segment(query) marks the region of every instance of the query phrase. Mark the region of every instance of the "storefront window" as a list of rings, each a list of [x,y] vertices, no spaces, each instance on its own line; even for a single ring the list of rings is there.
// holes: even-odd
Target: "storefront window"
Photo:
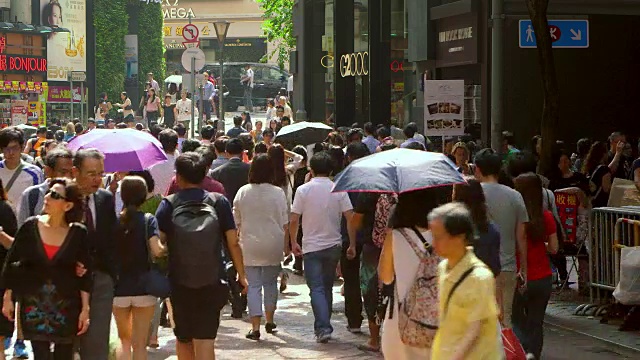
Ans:
[[[356,0],[354,3],[354,53],[365,52],[369,52],[369,22],[368,18],[369,4],[369,0]],[[359,123],[363,123],[369,121],[369,75],[355,77],[355,115],[356,119]]]
[[[325,118],[335,120],[335,94],[334,71],[334,64],[336,63],[334,60],[334,7],[334,0],[326,0],[325,5],[325,32],[322,41],[324,56],[320,61],[325,69]]]
[[[411,88],[410,84],[405,84],[405,71],[410,72],[410,64],[405,61],[405,51],[408,47],[407,24],[407,16],[405,4],[406,0],[391,0],[391,50],[389,71],[391,71],[391,111],[390,118],[393,125],[401,128],[409,122],[409,110],[412,106],[412,101],[415,97],[415,93]]]

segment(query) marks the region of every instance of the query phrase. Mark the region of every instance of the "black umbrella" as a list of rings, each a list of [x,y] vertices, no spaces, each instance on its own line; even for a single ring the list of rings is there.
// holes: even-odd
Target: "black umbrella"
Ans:
[[[279,131],[275,137],[275,142],[282,144],[286,147],[292,147],[296,145],[301,145],[306,146],[311,144],[323,142],[331,131],[334,131],[330,126],[317,122],[299,122],[294,124],[285,126]]]
[[[454,163],[443,154],[409,149],[394,149],[371,155],[353,162],[334,178],[334,192],[386,192],[401,193],[441,186],[452,185],[466,182]]]

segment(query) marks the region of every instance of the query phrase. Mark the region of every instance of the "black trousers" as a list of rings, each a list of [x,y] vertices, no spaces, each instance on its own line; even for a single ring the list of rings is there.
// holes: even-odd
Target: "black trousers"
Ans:
[[[50,342],[42,341],[31,341],[32,349],[33,347],[34,360],[73,360],[73,344],[55,344],[53,355],[50,351]]]
[[[549,254],[550,260],[553,265],[557,269],[560,282],[561,281],[565,281],[568,277],[566,254],[562,251],[556,254],[550,255]]]
[[[233,314],[242,314],[246,310],[247,306],[247,299],[246,295],[242,294],[242,287],[237,280],[237,274],[236,270],[232,266],[227,272],[227,277],[229,286],[230,296],[230,300]]]
[[[301,256],[295,256],[295,259],[293,267],[294,270],[302,271],[303,269],[303,257]],[[302,238],[303,236],[301,223],[300,223],[298,231],[297,242],[300,247],[302,247]]]
[[[362,246],[358,245],[356,249],[356,257],[350,261],[347,257],[348,242],[342,246],[342,254],[340,262],[341,270],[344,281],[345,315],[347,318],[349,328],[360,328],[362,324],[363,320],[362,312],[363,304],[360,286],[360,257],[362,250]]]

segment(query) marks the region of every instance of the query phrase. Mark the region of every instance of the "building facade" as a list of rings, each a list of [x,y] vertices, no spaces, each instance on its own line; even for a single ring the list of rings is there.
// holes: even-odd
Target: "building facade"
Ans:
[[[231,22],[225,45],[225,61],[238,61],[259,62],[269,49],[264,37],[262,29],[262,13],[257,3],[252,0],[163,0],[162,5],[164,20],[164,37],[166,53],[167,74],[173,74],[176,70],[181,74],[184,70],[181,64],[181,58],[184,48],[183,27],[191,21],[199,29],[200,46],[204,52],[208,64],[217,62],[218,41],[212,22],[223,20]]]
[[[409,119],[410,108],[415,92],[411,79],[411,65],[405,60],[408,46],[407,10],[405,0],[298,0],[294,7],[294,32],[297,39],[297,51],[292,54],[291,71],[294,75],[294,105],[298,113],[297,119],[305,118],[312,121],[334,120],[339,126],[348,126],[355,122],[361,124],[370,121],[376,124],[394,124],[401,126]]]

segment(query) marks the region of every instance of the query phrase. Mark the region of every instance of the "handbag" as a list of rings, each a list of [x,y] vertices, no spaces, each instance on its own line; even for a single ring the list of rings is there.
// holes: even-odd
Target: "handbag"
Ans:
[[[145,292],[150,295],[156,297],[163,299],[168,298],[170,293],[170,285],[169,280],[166,275],[158,267],[153,261],[151,251],[148,244],[148,226],[150,213],[145,213],[144,217],[145,221],[145,241],[147,245],[149,270],[143,277]]]

